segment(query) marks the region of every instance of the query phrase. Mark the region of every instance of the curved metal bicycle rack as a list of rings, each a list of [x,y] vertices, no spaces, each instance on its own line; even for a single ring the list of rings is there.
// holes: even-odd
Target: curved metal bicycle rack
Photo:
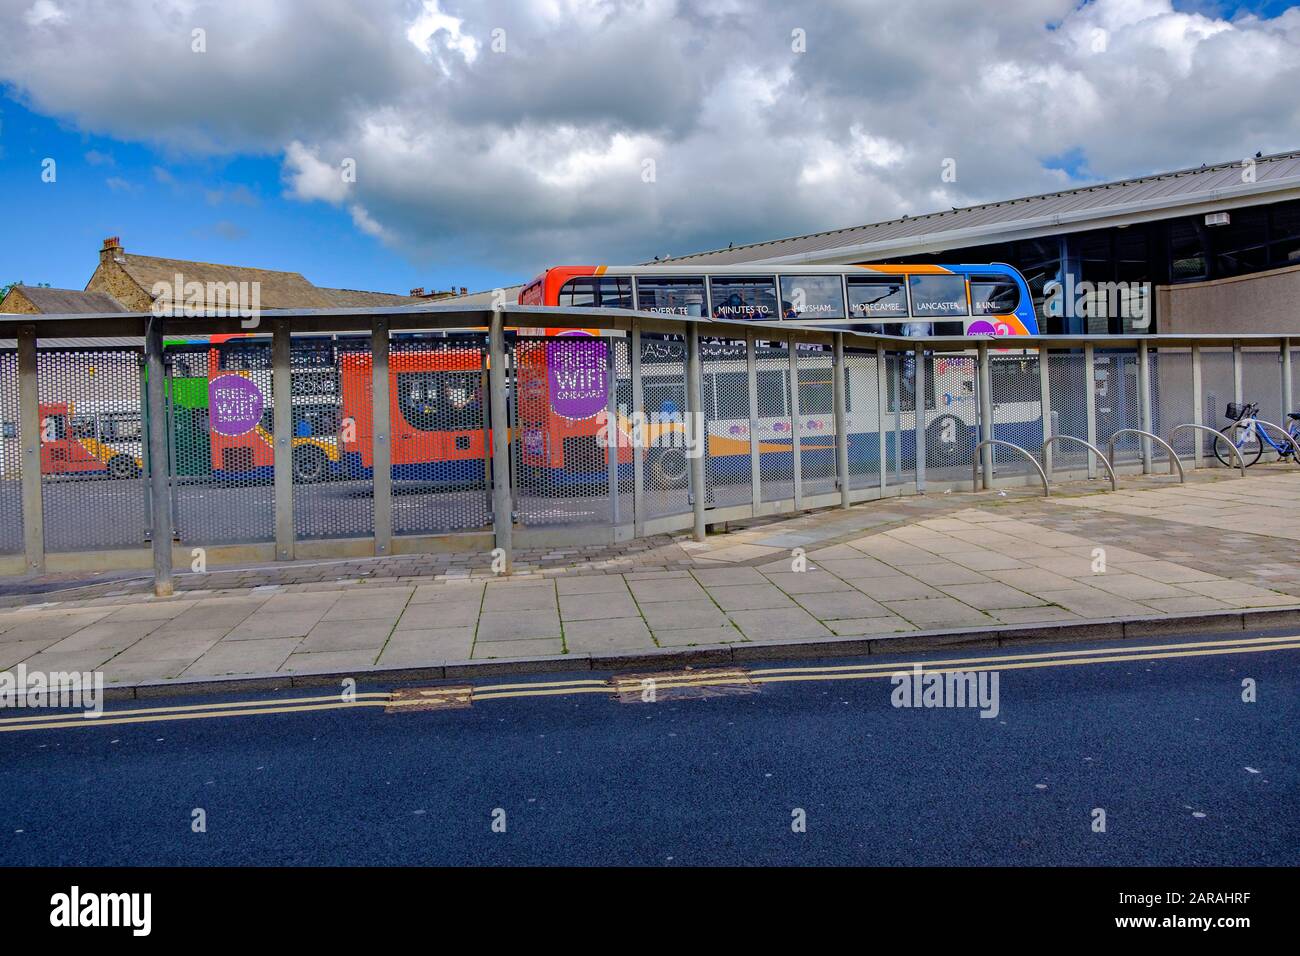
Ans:
[[[1072,441],[1084,446],[1093,452],[1105,467],[1107,471],[1113,491],[1117,490],[1117,475],[1111,463],[1101,449],[1083,439],[1078,438],[1074,436],[1061,434],[1053,436],[1043,443],[1039,454],[1043,456],[1051,444],[1059,440]]]
[[[1300,455],[1300,446],[1286,429],[1272,422],[1256,417],[1254,420],[1257,426],[1262,425],[1267,426],[1272,429],[1281,434],[1284,439],[1292,446],[1293,451]]]
[[[1003,446],[1018,452],[1024,456],[1031,462],[1038,474],[1043,486],[1043,497],[1050,496],[1049,482],[1046,474],[1038,460],[1031,452],[1017,445],[1003,440],[987,439],[978,444],[973,451],[972,468],[973,491],[979,491],[980,452],[986,446]]]
[[[1107,448],[1107,457],[1113,469],[1114,461],[1114,445],[1117,437],[1123,434],[1137,434],[1153,440],[1166,449],[1170,458],[1170,474],[1177,473],[1180,483],[1185,483],[1185,473],[1180,459],[1172,447],[1163,439],[1151,432],[1135,428],[1125,428],[1114,432],[1109,438]]]
[[[1223,438],[1237,460],[1242,478],[1246,476],[1246,466],[1244,459],[1236,445],[1222,432],[1209,426],[1191,423],[1185,423],[1174,427],[1170,433],[1171,440],[1177,432],[1183,429],[1206,431],[1218,437]]]

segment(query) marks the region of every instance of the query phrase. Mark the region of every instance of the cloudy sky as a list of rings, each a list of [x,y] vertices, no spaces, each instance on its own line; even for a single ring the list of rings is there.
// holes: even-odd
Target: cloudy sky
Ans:
[[[405,292],[410,286],[487,288],[529,277],[547,264],[639,261],[1135,175],[1300,147],[1300,10],[1284,3],[1147,0],[908,0],[534,0],[0,0],[0,279],[83,287],[103,236],[120,235],[128,251],[299,271],[318,284]],[[42,181],[51,158],[56,179]]]

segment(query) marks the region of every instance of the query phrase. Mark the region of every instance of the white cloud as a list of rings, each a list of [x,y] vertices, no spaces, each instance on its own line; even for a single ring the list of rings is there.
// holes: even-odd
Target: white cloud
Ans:
[[[270,9],[262,0],[59,0],[0,0],[0,11],[49,13],[0,33],[0,77],[34,107],[91,131],[193,153],[251,152],[281,155],[286,195],[339,207],[361,231],[410,256],[473,256],[520,273],[560,260],[616,261],[759,240],[1068,186],[1057,157],[1077,155],[1092,176],[1110,178],[1300,147],[1300,8],[1270,19],[1242,15],[1231,21],[1173,9],[1169,0],[1021,0],[1013,17],[963,0],[833,0],[794,4],[780,0],[569,0],[425,0],[280,2]],[[190,54],[189,30],[207,28],[208,53]],[[790,50],[795,27],[806,32],[807,53]],[[957,181],[941,180],[943,159],[956,159]],[[339,164],[356,159],[356,183],[345,182]],[[493,52],[493,30],[504,30],[506,51]],[[655,161],[654,182],[642,179],[647,159]]]

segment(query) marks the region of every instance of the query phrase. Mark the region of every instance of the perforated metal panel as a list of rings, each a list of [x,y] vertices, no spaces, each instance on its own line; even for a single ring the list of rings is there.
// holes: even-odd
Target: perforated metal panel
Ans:
[[[146,542],[145,484],[143,478],[142,354],[137,350],[43,350],[37,355],[42,427],[41,466],[46,550],[51,552],[136,547]]]
[[[879,447],[879,431],[882,426],[881,410],[879,406],[879,365],[875,351],[855,351],[846,347],[845,352],[846,410],[849,435],[849,480],[851,489],[879,486],[881,462]]]
[[[793,428],[791,418],[789,353],[787,342],[772,341],[756,343],[757,411],[759,421],[761,500],[765,502],[794,498]]]
[[[915,412],[914,357],[903,353],[889,352],[886,356],[885,370],[886,406],[880,420],[886,431],[886,481],[888,486],[899,486],[915,481]]]
[[[434,533],[482,529],[491,523],[488,463],[490,456],[489,402],[485,335],[479,333],[444,337],[392,336],[390,347],[390,412],[392,437],[393,527],[395,534]],[[349,474],[366,479],[373,473],[372,436],[373,395],[368,353],[357,358],[363,370],[345,374],[344,404],[347,415],[356,419],[358,447],[349,457]]]
[[[1190,460],[1194,454],[1199,439],[1192,430],[1184,430],[1175,435],[1170,435],[1176,426],[1194,421],[1192,360],[1190,349],[1162,348],[1150,354],[1153,431],[1170,442],[1180,457]],[[1153,454],[1164,452],[1158,445],[1153,448]]]
[[[1087,401],[1088,391],[1092,386],[1083,350],[1068,352],[1050,352],[1047,359],[1050,391],[1049,426],[1053,435],[1068,435],[1088,442]],[[1087,468],[1089,453],[1085,447],[1075,442],[1056,442],[1051,447],[1051,456],[1056,470],[1076,471]]]
[[[1035,352],[1017,353],[1007,355],[991,353],[989,357],[989,375],[994,423],[993,438],[1016,445],[1037,456],[1043,441],[1041,388],[1039,355]],[[1027,475],[1033,472],[1033,467],[1024,456],[1006,446],[993,446],[995,473],[999,475]]]
[[[686,513],[691,510],[689,491],[689,459],[684,440],[686,397],[686,355],[684,338],[643,334],[641,348],[642,412],[645,416],[644,461],[644,507],[646,519]],[[629,393],[627,404],[637,411]]]
[[[972,456],[977,440],[979,422],[977,376],[977,357],[973,355],[942,353],[926,357],[927,395],[925,416],[926,468],[927,479],[942,482],[969,481]]]
[[[709,340],[701,343],[702,390],[707,439],[706,446],[708,502],[713,508],[748,503],[752,500],[751,451],[750,437],[751,431],[746,345],[745,341]]]
[[[608,455],[611,443],[609,411],[611,388],[611,364],[617,366],[616,348],[609,337],[580,336],[518,337],[512,349],[518,378],[516,457],[519,463],[517,509],[520,522],[526,525],[595,524],[611,522],[613,515]],[[614,451],[626,458],[626,474],[631,477],[631,449]]]
[[[801,343],[796,352],[799,398],[798,403],[800,448],[801,452],[800,471],[804,497],[836,492],[836,432],[834,416],[833,352],[831,347]]]
[[[1282,383],[1280,353],[1276,348],[1259,349],[1246,347],[1242,352],[1243,401],[1258,403],[1260,407],[1258,418],[1285,427],[1288,423],[1284,421],[1282,394]],[[1277,457],[1272,448],[1266,442],[1263,449],[1266,461]],[[1269,429],[1272,439],[1280,444],[1285,444],[1275,431]]]
[[[21,484],[22,451],[17,352],[13,350],[0,350],[0,553],[19,553],[24,547]]]
[[[1104,451],[1111,436],[1121,429],[1141,427],[1137,372],[1137,354],[1132,351],[1103,352],[1099,350],[1094,355],[1094,364],[1098,444]],[[1115,458],[1117,462],[1133,462],[1141,459],[1141,438],[1130,433],[1117,438],[1115,445]]]
[[[264,542],[274,539],[274,487],[272,352],[269,338],[235,339],[211,346],[176,345],[166,348],[170,384],[168,402],[172,439],[171,464],[174,523],[181,542],[188,545]],[[262,404],[262,412],[251,428],[236,399],[227,398],[233,380],[235,393]],[[211,401],[214,391],[218,394],[216,408]]]
[[[1201,356],[1203,417],[1204,424],[1217,429],[1223,429],[1230,423],[1225,414],[1227,404],[1234,401],[1233,353],[1230,348],[1203,348],[1199,351]],[[1214,437],[1201,432],[1203,454],[1211,466],[1215,463],[1213,452]]]
[[[300,539],[370,537],[374,530],[372,484],[362,473],[349,471],[344,455],[345,442],[356,429],[346,421],[355,421],[356,410],[346,406],[346,396],[362,386],[361,402],[369,396],[370,381],[349,384],[349,390],[344,390],[344,379],[351,375],[367,377],[356,362],[345,360],[344,356],[370,355],[370,336],[343,337],[296,337],[291,341],[290,358],[293,408],[292,423],[293,501],[295,536]]]

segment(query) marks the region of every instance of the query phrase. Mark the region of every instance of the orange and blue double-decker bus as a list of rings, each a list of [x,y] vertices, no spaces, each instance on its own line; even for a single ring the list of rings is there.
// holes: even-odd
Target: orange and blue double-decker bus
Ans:
[[[791,416],[798,411],[801,459],[810,472],[833,468],[834,438],[830,352],[814,346],[799,354],[799,395],[790,396],[788,353],[760,339],[755,355],[758,408],[741,416],[736,402],[723,400],[748,373],[745,347],[726,335],[726,321],[770,323],[773,343],[783,340],[782,325],[910,337],[960,335],[1001,338],[992,386],[1000,413],[998,437],[1023,441],[1039,420],[1038,392],[1023,387],[1029,366],[1010,341],[1039,334],[1032,297],[1022,274],[1006,264],[815,266],[755,264],[741,266],[562,266],[545,270],[520,291],[520,304],[562,307],[622,308],[710,320],[702,339],[709,474],[748,476],[754,443],[768,472],[792,471],[794,443]],[[542,400],[519,404],[523,467],[553,474],[553,482],[591,483],[607,470],[609,449],[617,448],[619,474],[630,468],[630,424],[619,415],[617,441],[605,439],[607,414],[596,412],[584,419],[557,414]],[[917,407],[913,357],[903,355],[897,375],[888,377],[885,406],[880,405],[876,380],[864,365],[849,364],[847,375],[850,467],[865,470],[879,463],[879,432],[886,429],[888,454],[896,463],[914,458]],[[927,434],[934,430],[932,466],[964,464],[973,445],[977,416],[975,363],[959,354],[926,357],[924,408]],[[642,370],[646,413],[668,422],[685,408],[682,343],[643,336]],[[643,433],[650,473],[659,484],[684,484],[687,479],[686,453],[679,442],[660,443]],[[546,379],[534,370],[531,379],[541,384]],[[538,346],[533,364],[545,361]],[[534,396],[543,396],[543,385],[535,384]],[[617,396],[615,406],[631,405]]]

